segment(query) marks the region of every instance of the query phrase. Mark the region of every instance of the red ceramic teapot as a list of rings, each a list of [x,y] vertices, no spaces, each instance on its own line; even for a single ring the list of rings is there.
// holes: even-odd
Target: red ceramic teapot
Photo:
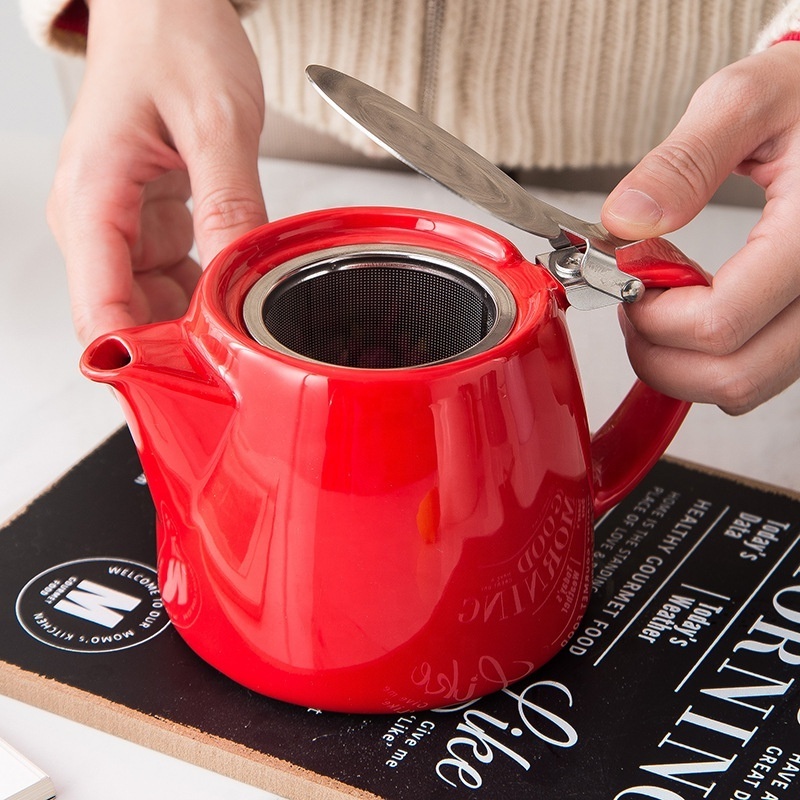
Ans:
[[[593,521],[632,488],[664,450],[689,407],[637,383],[606,425],[591,437],[565,320],[568,292],[545,266],[528,263],[504,237],[462,219],[405,209],[353,208],[315,212],[266,224],[222,252],[205,271],[185,317],[100,337],[81,359],[85,375],[114,387],[124,407],[156,507],[159,576],[164,602],[176,629],[200,656],[244,686],[283,700],[319,708],[355,712],[395,712],[469,700],[518,680],[554,656],[575,630],[589,598]],[[649,285],[668,286],[705,282],[697,268],[673,250],[657,250],[627,259],[626,270]]]

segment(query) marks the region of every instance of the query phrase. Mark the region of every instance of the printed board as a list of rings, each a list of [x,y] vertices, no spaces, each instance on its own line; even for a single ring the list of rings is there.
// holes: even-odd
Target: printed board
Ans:
[[[365,716],[324,713],[271,700],[239,687],[196,657],[171,627],[163,611],[155,570],[154,510],[128,430],[120,430],[0,530],[0,690],[9,695],[292,798],[382,798],[386,800],[457,800],[464,798],[623,800],[790,800],[800,793],[800,498],[667,460],[660,462],[634,492],[596,525],[594,586],[589,610],[567,649],[533,675],[508,687],[497,672],[498,692],[480,700],[458,695],[455,674],[426,676],[445,708],[390,716]],[[525,574],[494,590],[482,613],[513,614],[515,592],[524,591]],[[490,659],[481,668],[497,670]]]

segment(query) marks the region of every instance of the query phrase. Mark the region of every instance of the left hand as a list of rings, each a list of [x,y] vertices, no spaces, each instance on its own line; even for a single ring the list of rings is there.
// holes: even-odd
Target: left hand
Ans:
[[[86,70],[64,139],[48,205],[48,220],[64,256],[75,328],[83,344],[108,331],[183,315],[201,271],[190,255],[194,237],[203,267],[222,248],[267,219],[258,170],[258,144],[263,122],[264,100],[259,66],[239,17],[229,0],[86,0],[90,7]],[[192,212],[185,203],[192,194]]]
[[[686,224],[703,209],[725,178],[733,172],[748,176],[766,191],[766,203],[762,216],[749,235],[746,244],[717,271],[711,287],[695,287],[648,293],[641,302],[625,307],[620,316],[631,363],[641,379],[666,394],[695,402],[714,403],[730,415],[748,412],[800,378],[800,42],[783,42],[722,69],[698,89],[686,112],[669,137],[645,157],[610,194],[603,207],[602,220],[611,234],[634,240],[663,235]]]

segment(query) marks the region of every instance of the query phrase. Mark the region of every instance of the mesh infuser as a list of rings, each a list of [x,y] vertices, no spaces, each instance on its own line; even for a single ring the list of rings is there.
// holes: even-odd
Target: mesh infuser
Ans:
[[[244,303],[244,321],[251,336],[265,346],[312,361],[346,367],[377,369],[401,369],[455,360],[487,350],[505,337],[514,321],[515,305],[511,293],[499,280],[485,270],[467,261],[418,248],[378,248],[368,246],[339,248],[310,254],[278,266],[259,280],[249,292]]]

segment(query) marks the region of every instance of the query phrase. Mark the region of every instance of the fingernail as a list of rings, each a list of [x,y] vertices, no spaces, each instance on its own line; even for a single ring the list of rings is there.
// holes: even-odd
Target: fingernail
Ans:
[[[654,226],[661,220],[664,212],[660,205],[649,195],[637,189],[626,189],[607,207],[606,211],[621,221],[642,226]]]

